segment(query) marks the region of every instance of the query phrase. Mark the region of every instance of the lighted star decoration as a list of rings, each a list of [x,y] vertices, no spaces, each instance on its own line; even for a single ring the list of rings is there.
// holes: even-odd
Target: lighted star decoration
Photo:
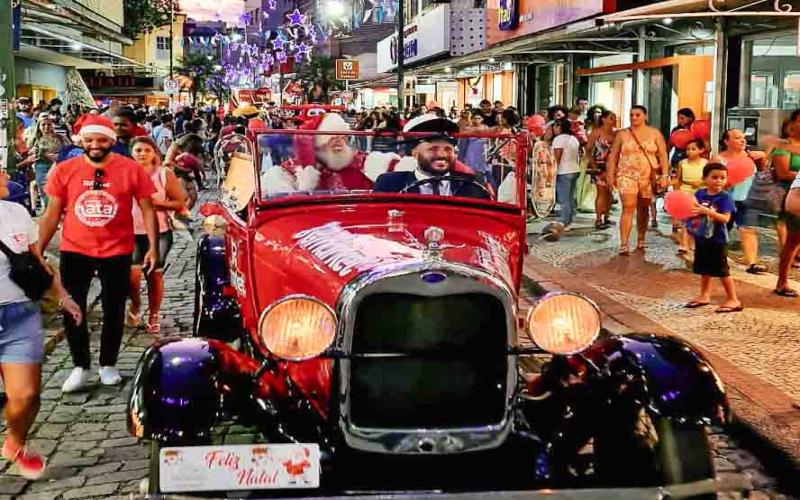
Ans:
[[[285,43],[285,42],[280,36],[273,40],[272,42],[273,48],[276,50],[282,50]]]
[[[276,10],[277,8],[277,0],[268,0],[268,8],[271,10]]]
[[[298,53],[294,55],[294,59],[296,63],[302,63],[305,57],[304,54],[300,53]]]
[[[277,60],[281,63],[285,63],[287,60],[287,56],[285,52],[278,52],[276,55]]]
[[[311,48],[311,47],[307,46],[304,42],[301,42],[297,47],[298,54],[306,55],[310,52]]]
[[[291,26],[299,26],[304,24],[307,16],[301,14],[299,10],[295,9],[291,14],[286,15],[290,22]]]

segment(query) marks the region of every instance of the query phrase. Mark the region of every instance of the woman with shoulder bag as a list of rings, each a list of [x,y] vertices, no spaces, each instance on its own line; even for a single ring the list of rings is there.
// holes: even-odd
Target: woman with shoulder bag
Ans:
[[[0,369],[7,397],[5,412],[7,429],[1,452],[2,458],[10,462],[20,475],[31,480],[41,477],[45,469],[45,459],[40,455],[26,449],[27,435],[39,409],[40,381],[40,369],[44,354],[44,339],[39,305],[35,301],[39,299],[50,283],[56,288],[64,310],[74,318],[76,322],[81,322],[81,310],[62,286],[57,273],[53,273],[47,266],[37,248],[38,230],[25,208],[21,205],[3,200],[8,196],[8,177],[5,172],[0,172],[0,270]]]
[[[146,325],[148,333],[156,334],[161,332],[159,319],[164,290],[163,274],[166,258],[173,243],[172,227],[170,221],[170,212],[185,212],[186,197],[178,179],[171,169],[162,165],[159,151],[154,141],[148,137],[138,137],[131,142],[132,158],[143,167],[156,188],[156,193],[151,197],[158,221],[158,251],[159,259],[154,270],[146,275],[149,310],[149,317]],[[149,243],[143,217],[138,205],[134,205],[133,210],[135,244],[130,277],[130,291],[131,305],[127,313],[127,325],[137,327],[141,321],[141,304],[140,287],[143,273],[142,268],[143,259],[149,248]]]
[[[669,184],[668,174],[669,168],[666,143],[660,131],[647,124],[647,109],[640,105],[633,105],[630,112],[631,124],[629,128],[618,132],[607,160],[607,177],[611,188],[619,190],[622,201],[623,209],[620,221],[620,255],[626,256],[631,254],[628,245],[633,223],[634,212],[637,218],[637,251],[642,251],[646,248],[645,237],[647,231],[651,204],[655,191],[666,188]]]

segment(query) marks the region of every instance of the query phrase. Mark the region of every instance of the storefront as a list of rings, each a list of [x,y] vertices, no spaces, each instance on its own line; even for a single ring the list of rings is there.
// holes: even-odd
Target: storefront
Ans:
[[[758,119],[755,123],[757,135],[780,135],[782,122],[794,110],[800,108],[800,61],[798,45],[798,32],[794,31],[775,31],[744,36],[742,40],[742,60],[740,82],[740,108],[733,113],[729,113],[729,126],[744,126],[744,120],[738,119],[746,114]]]
[[[426,11],[420,15],[413,21],[405,26],[404,33],[404,67],[412,71],[414,67],[449,54],[450,46],[450,5],[443,4]],[[397,69],[397,52],[398,37],[395,33],[377,43],[377,73],[388,73]],[[416,82],[412,76],[411,82],[406,81],[406,107],[422,104],[433,101],[436,96],[436,88],[422,88],[427,92],[419,92],[416,88]]]

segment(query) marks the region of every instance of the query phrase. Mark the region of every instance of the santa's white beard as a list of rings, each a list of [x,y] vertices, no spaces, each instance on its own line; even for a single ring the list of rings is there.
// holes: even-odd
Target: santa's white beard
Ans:
[[[339,171],[347,167],[353,160],[355,156],[355,152],[352,148],[348,148],[341,152],[336,152],[328,150],[322,151],[317,151],[316,155],[317,159],[329,169],[335,171]]]

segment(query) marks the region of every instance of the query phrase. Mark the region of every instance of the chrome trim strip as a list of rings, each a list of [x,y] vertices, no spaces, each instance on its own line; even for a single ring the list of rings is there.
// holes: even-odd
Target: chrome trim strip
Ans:
[[[500,279],[482,270],[462,264],[438,260],[416,260],[408,262],[388,264],[360,274],[342,289],[337,306],[338,328],[335,348],[345,354],[338,364],[340,385],[338,394],[339,418],[338,425],[348,446],[355,449],[377,453],[438,455],[468,452],[496,448],[504,443],[511,431],[513,420],[513,404],[518,382],[516,354],[509,354],[506,381],[506,401],[503,417],[497,424],[467,428],[429,429],[419,428],[401,429],[359,428],[350,421],[349,414],[350,401],[349,380],[352,338],[356,312],[361,301],[366,296],[383,291],[404,292],[411,294],[435,297],[457,293],[481,293],[491,295],[500,300],[506,312],[507,346],[517,347],[517,305],[513,291]],[[431,271],[437,271],[448,275],[448,280],[420,288],[418,275]],[[415,287],[402,287],[404,277]],[[383,284],[392,286],[381,291]]]

